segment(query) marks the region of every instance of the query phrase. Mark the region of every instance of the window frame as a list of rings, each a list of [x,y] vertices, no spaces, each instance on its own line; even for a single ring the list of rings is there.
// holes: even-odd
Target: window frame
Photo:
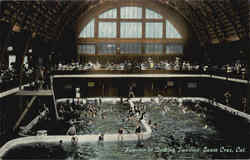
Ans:
[[[138,5],[131,5],[133,6],[125,5],[118,5],[120,6],[113,7],[106,10],[100,13],[99,13],[95,16],[88,22],[90,22],[94,19],[95,23],[94,28],[94,37],[92,38],[80,38],[78,39],[78,43],[96,43],[96,46],[95,55],[107,55],[103,53],[99,53],[97,46],[97,43],[111,43],[116,44],[117,55],[120,55],[119,48],[120,50],[120,44],[127,43],[142,43],[141,48],[142,46],[141,53],[137,54],[139,55],[146,54],[148,55],[145,50],[146,50],[145,45],[143,44],[152,43],[160,43],[164,46],[168,44],[175,43],[182,44],[184,47],[184,40],[182,36],[175,26],[176,31],[181,35],[181,38],[168,38],[167,35],[167,26],[166,21],[168,21],[174,26],[166,17],[166,16],[155,9],[142,6]],[[140,38],[136,38],[130,37],[121,38],[121,23],[123,23],[124,22],[138,22],[142,23],[142,34]],[[116,22],[116,37],[99,37],[99,24],[103,22]],[[137,7],[142,8],[142,18],[134,18],[130,19],[125,18],[121,18],[121,8],[124,7]],[[156,37],[151,37],[147,38],[146,35],[146,24],[148,23],[162,23],[162,38]],[[117,16],[116,17],[118,18],[101,18],[100,15],[104,14],[104,13],[114,9],[116,9]],[[161,18],[153,18],[151,19],[146,17],[146,11],[148,10],[152,11],[159,15],[163,17]],[[166,47],[164,47],[163,46],[163,50],[162,55],[166,55]],[[179,55],[181,53],[175,53]]]

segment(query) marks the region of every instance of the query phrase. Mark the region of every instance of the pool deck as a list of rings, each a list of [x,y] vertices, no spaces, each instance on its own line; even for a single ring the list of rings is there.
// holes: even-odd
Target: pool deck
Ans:
[[[217,107],[228,112],[229,112],[234,115],[237,115],[246,119],[250,122],[250,115],[243,112],[237,110],[233,108],[227,106],[218,102],[213,102],[215,103],[211,103],[212,105]],[[185,100],[198,101],[196,100],[204,102],[209,103],[210,100],[206,98],[202,98],[198,97],[194,98],[195,97],[184,97],[186,98],[181,98],[179,99]]]
[[[21,90],[18,88],[20,87],[17,87],[10,89],[6,91],[0,93],[0,98],[2,98],[16,93]],[[23,84],[21,88],[26,87],[31,85],[29,84],[24,84],[24,86]]]

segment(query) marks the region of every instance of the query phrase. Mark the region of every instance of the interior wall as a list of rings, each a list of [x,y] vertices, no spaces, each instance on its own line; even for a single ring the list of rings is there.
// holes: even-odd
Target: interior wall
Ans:
[[[247,90],[248,84],[244,84],[226,81],[207,78],[113,78],[87,79],[76,78],[72,79],[54,79],[54,87],[56,98],[60,98],[75,97],[75,88],[80,86],[81,90],[81,97],[98,97],[102,96],[107,97],[127,97],[129,85],[134,84],[134,92],[136,97],[149,97],[156,96],[159,94],[169,97],[206,97],[211,99],[216,98],[217,101],[224,103],[225,99],[224,95],[227,91],[231,92],[232,96],[232,105],[236,107],[236,108],[241,106],[241,99],[243,96],[247,97]],[[89,84],[90,81],[93,84]]]
[[[6,42],[8,38],[8,33],[11,27],[10,24],[6,23],[7,22],[0,21],[0,58],[1,56],[0,61],[1,63],[7,65],[8,63],[8,53],[3,51],[6,50],[8,46],[7,44],[6,46],[6,43],[9,44]]]
[[[76,61],[77,55],[77,51],[76,44],[75,31],[73,29],[65,27],[64,32],[63,30],[62,35],[60,39],[55,44],[55,51],[57,55],[61,62],[70,63],[68,62]]]
[[[222,64],[231,63],[236,60],[240,59],[241,61],[247,63],[249,60],[247,58],[249,54],[249,45],[250,41],[246,39],[245,40],[241,40],[232,42],[227,42],[219,44],[215,44],[208,46],[205,52],[206,56],[212,62],[210,63],[218,64]]]

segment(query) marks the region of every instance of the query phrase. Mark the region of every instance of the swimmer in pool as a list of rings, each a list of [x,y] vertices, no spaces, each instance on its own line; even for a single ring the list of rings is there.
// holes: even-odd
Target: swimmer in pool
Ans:
[[[101,133],[98,138],[98,143],[99,145],[103,145],[104,138],[104,134],[102,133]]]
[[[148,124],[151,128],[152,123],[151,119],[150,121],[149,119]]]
[[[74,136],[73,136],[71,140],[72,145],[74,145],[78,144],[78,137]]]

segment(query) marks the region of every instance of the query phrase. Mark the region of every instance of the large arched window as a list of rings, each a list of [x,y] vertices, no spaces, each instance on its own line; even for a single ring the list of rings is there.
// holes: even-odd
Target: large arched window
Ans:
[[[121,6],[121,7],[110,9],[96,16],[84,27],[79,36],[79,41],[78,50],[79,54],[105,55],[108,54],[182,54],[183,52],[182,36],[181,35],[174,26],[174,25],[169,22],[169,20],[162,15],[150,9],[142,7],[130,6]]]

